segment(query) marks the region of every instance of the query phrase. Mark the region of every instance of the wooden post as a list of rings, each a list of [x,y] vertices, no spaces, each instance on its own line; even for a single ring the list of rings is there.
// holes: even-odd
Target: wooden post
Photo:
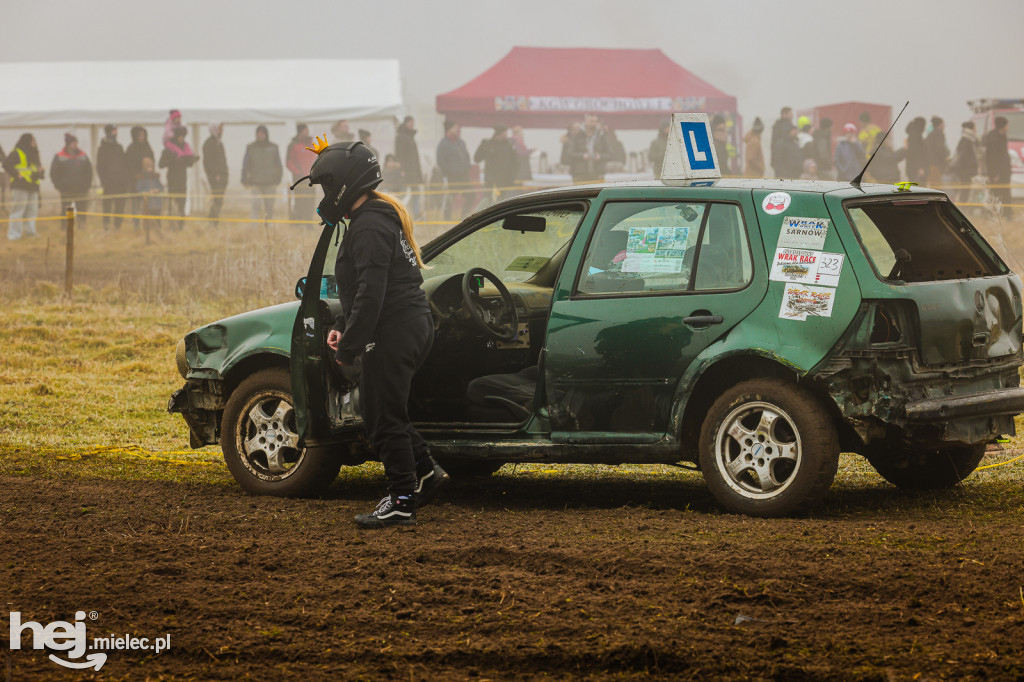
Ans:
[[[73,202],[68,208],[66,214],[66,261],[65,284],[65,294],[70,299],[72,292],[74,249],[74,234],[75,212],[75,205]]]

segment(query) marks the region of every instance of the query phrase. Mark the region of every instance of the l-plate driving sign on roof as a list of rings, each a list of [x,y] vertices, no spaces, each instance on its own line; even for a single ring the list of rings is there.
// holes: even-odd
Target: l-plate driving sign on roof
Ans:
[[[661,176],[663,180],[718,179],[721,175],[716,152],[712,139],[708,114],[703,113],[674,113],[672,117],[668,142]]]

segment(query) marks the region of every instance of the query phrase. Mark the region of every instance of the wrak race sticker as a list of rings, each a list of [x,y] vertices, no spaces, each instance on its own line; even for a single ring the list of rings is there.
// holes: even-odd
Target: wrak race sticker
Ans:
[[[770,275],[771,281],[778,281],[808,283],[814,283],[817,273],[819,252],[784,248],[780,248],[776,250]]]
[[[775,253],[770,274],[770,280],[774,281],[793,282],[809,284],[816,284],[834,287],[838,286],[845,257],[841,254],[829,253],[797,249],[778,248]]]
[[[801,284],[787,284],[784,293],[780,310],[779,317],[783,319],[805,321],[808,316],[831,317],[836,289],[808,286]]]

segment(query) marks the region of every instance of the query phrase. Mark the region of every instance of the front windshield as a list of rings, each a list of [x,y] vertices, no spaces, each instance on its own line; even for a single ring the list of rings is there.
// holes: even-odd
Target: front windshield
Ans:
[[[471,233],[432,258],[427,262],[431,269],[423,273],[428,278],[463,273],[474,267],[482,267],[507,282],[521,282],[529,279],[564,245],[571,239],[585,212],[581,204],[526,212],[518,214],[545,218],[545,228],[543,232],[521,232],[504,229],[502,225],[507,214]]]

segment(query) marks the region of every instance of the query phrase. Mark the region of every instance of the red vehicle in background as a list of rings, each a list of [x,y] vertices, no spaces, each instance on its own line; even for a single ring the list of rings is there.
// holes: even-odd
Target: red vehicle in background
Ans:
[[[973,113],[971,119],[975,124],[979,141],[988,132],[994,128],[994,119],[998,116],[1006,117],[1008,123],[1007,136],[1012,175],[1011,182],[1014,186],[1011,190],[1012,196],[1024,196],[1024,158],[1024,99],[980,99],[967,102]]]
[[[831,146],[833,151],[838,140],[842,135],[843,126],[847,123],[853,123],[861,128],[860,116],[865,112],[869,113],[871,117],[871,123],[879,128],[883,132],[888,129],[892,121],[892,107],[888,105],[855,101],[816,106],[811,108],[802,109],[797,112],[798,116],[808,116],[814,128],[818,128],[823,118],[829,118],[833,121]],[[869,153],[874,150],[864,150]]]

